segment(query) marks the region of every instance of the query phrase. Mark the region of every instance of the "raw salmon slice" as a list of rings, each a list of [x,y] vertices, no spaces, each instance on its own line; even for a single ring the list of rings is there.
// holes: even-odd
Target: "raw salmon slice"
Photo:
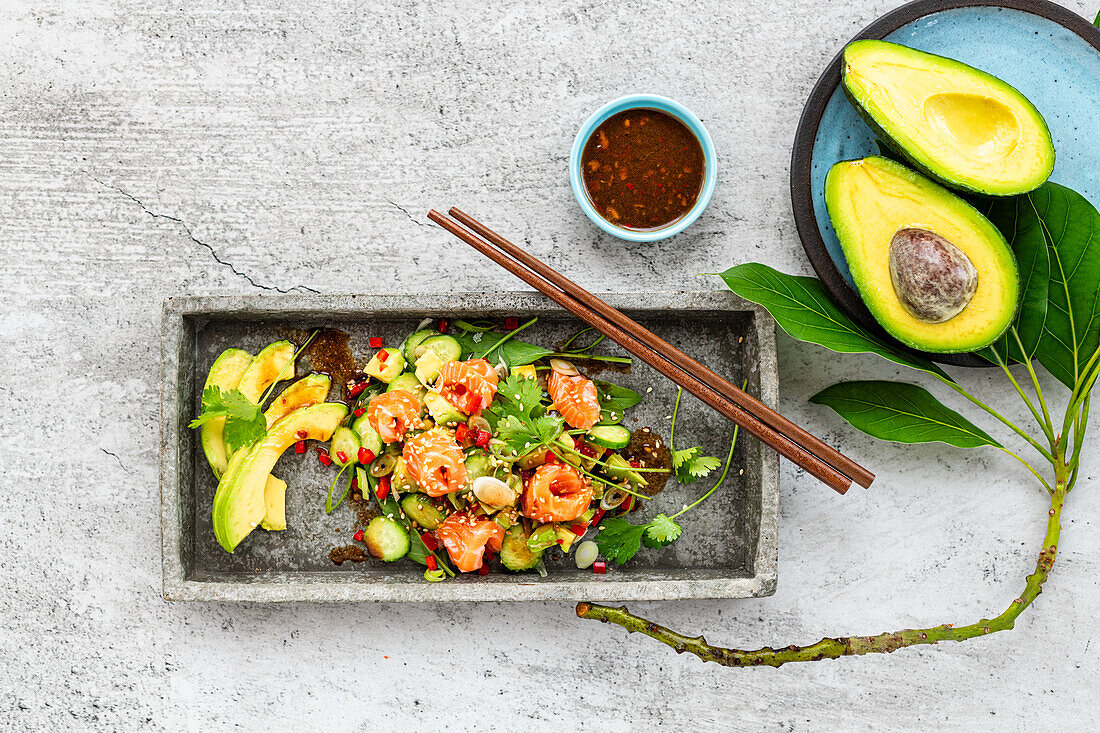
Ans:
[[[589,379],[580,375],[568,376],[552,370],[549,378],[547,390],[557,410],[572,428],[587,430],[600,420],[601,411],[595,384]]]

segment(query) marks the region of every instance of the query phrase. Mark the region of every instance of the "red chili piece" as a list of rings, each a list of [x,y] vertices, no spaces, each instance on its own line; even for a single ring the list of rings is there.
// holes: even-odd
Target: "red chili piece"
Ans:
[[[490,440],[491,436],[489,432],[485,431],[479,430],[476,437],[475,442],[476,446],[480,448],[485,448],[488,444]]]
[[[587,525],[574,525],[570,527],[570,531],[578,537],[584,535],[587,530]]]
[[[327,467],[332,464],[332,460],[326,451],[318,448],[318,458],[322,465]]]
[[[359,529],[353,536],[354,541],[360,542],[363,541],[364,535],[364,529]]]
[[[505,328],[509,331],[513,331],[518,328],[518,318],[514,317],[509,317],[505,319]]]
[[[476,414],[480,413],[482,406],[482,399],[481,395],[472,395],[467,402],[467,409],[470,414]]]
[[[425,559],[426,566],[429,570],[434,571],[438,568],[437,562],[434,556],[429,555]]]
[[[607,569],[606,566],[606,562],[601,560],[596,560],[592,566],[592,570],[594,574],[605,574]]]
[[[346,452],[342,451],[338,451],[336,454],[338,460],[342,463],[348,463],[348,458]]]
[[[456,427],[455,434],[456,440],[460,442],[464,441],[466,439],[468,432],[468,428],[466,424],[460,424]]]
[[[369,337],[369,346],[372,348],[381,348],[383,344],[383,339],[380,337]]]
[[[370,382],[365,380],[354,385],[348,390],[348,398],[355,398],[365,390],[369,383]]]
[[[356,418],[360,417],[367,412],[365,408],[358,408],[353,411],[353,413]]]
[[[434,536],[429,532],[425,532],[420,535],[422,543],[430,550],[433,551],[438,548],[438,543]]]
[[[380,479],[379,486],[377,492],[377,497],[379,501],[383,501],[388,495],[390,491],[390,479],[388,475]]]
[[[630,466],[634,468],[639,468],[640,466],[640,462],[635,460],[636,461],[630,461]]]
[[[589,526],[594,526],[598,527],[600,521],[603,517],[606,510],[600,509],[594,514]]]
[[[578,451],[580,454],[586,457],[595,457],[596,454],[592,447],[586,443],[582,443],[579,448]]]
[[[370,449],[364,447],[360,447],[357,454],[357,458],[360,463],[365,465],[373,462],[376,456]]]
[[[308,431],[304,429],[299,429],[296,434],[298,438],[303,440],[308,437]]]
[[[438,331],[441,333],[446,333],[448,329],[448,323],[445,318],[440,320],[438,327]]]
[[[385,363],[389,357],[389,353],[383,350],[378,352],[377,357],[380,363]]]
[[[306,445],[304,440],[296,441],[294,448],[296,454],[303,454],[306,450]]]

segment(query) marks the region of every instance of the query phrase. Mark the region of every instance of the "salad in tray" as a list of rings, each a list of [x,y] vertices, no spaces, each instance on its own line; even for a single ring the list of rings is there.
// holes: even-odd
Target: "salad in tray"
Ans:
[[[270,531],[286,529],[285,483],[270,473],[285,450],[306,454],[308,440],[329,442],[315,449],[319,462],[336,470],[324,504],[330,514],[350,496],[356,504],[373,503],[373,516],[353,536],[371,558],[387,562],[408,559],[426,566],[425,577],[433,582],[462,573],[486,574],[498,563],[504,570],[545,572],[545,552],[573,553],[577,567],[606,573],[607,562],[626,563],[643,545],[653,548],[673,543],[683,531],[676,519],[708,497],[723,482],[733,456],[732,443],[719,481],[695,502],[640,524],[626,518],[645,501],[654,499],[669,478],[691,484],[724,464],[695,447],[673,448],[678,395],[667,443],[647,426],[632,432],[622,424],[625,412],[643,398],[631,389],[583,375],[574,363],[631,362],[625,358],[593,354],[602,336],[582,348],[574,345],[590,328],[571,337],[557,352],[514,338],[538,319],[520,325],[510,317],[499,331],[494,323],[455,321],[452,334],[447,320],[425,322],[398,347],[384,347],[381,338],[370,338],[374,356],[344,387],[345,401],[331,401],[331,376],[315,371],[293,382],[271,399],[276,383],[294,376],[296,359],[316,333],[298,350],[288,341],[273,343],[255,355],[229,348],[215,360],[203,389],[201,414],[191,425],[200,429],[202,449],[219,482],[212,507],[214,534],[224,549],[231,553],[258,526]]]

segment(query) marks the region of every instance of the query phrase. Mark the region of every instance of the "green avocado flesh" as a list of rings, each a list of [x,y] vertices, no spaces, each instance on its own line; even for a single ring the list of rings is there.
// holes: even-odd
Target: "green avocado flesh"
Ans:
[[[294,411],[272,426],[264,438],[249,448],[239,451],[232,457],[227,470],[219,483],[213,504],[213,525],[216,539],[230,553],[266,517],[265,491],[268,475],[284,451],[300,439],[299,431],[305,431],[306,439],[327,441],[347,414],[347,407],[340,403],[320,403]]]
[[[225,392],[236,388],[242,376],[253,360],[252,354],[239,349],[228,349],[217,358],[210,369],[204,388],[214,386]],[[217,478],[223,476],[228,464],[228,457],[223,438],[225,418],[217,418],[201,425],[200,440],[204,453],[211,468]]]
[[[1011,324],[1017,308],[1020,286],[1016,261],[1005,239],[992,223],[964,200],[895,161],[878,156],[835,164],[826,176],[825,202],[855,283],[864,303],[883,328],[902,343],[922,351],[940,353],[970,352],[985,347],[997,339]]]
[[[1029,192],[1045,182],[1053,170],[1055,154],[1048,125],[1029,99],[1002,80],[960,62],[884,41],[860,40],[846,46],[843,58],[843,86],[847,97],[866,122],[888,144],[922,172],[950,187],[992,196],[1006,196]]]

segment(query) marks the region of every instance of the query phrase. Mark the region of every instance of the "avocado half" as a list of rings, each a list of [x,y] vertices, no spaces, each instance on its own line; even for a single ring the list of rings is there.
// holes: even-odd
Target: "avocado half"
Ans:
[[[1008,196],[1032,191],[1048,179],[1054,167],[1055,153],[1048,125],[1033,104],[1021,93],[998,78],[960,62],[885,41],[863,40],[850,43],[843,52],[842,84],[849,101],[880,138],[922,172],[949,187],[992,196]]]
[[[1012,323],[1018,304],[1020,285],[1015,257],[1003,236],[991,222],[964,200],[902,165],[880,156],[836,163],[828,173],[825,185],[825,202],[858,291],[873,316],[894,338],[915,349],[938,354],[976,351],[994,342]],[[918,252],[929,256],[900,273],[892,272],[891,261],[898,252],[899,235],[919,233],[905,242],[917,242]],[[942,275],[933,265],[952,265],[951,257],[938,257],[948,250],[953,258],[967,261],[974,276],[964,283]],[[943,311],[938,322],[912,304],[924,302],[938,309],[945,297],[962,306]],[[923,245],[929,241],[940,249]]]

